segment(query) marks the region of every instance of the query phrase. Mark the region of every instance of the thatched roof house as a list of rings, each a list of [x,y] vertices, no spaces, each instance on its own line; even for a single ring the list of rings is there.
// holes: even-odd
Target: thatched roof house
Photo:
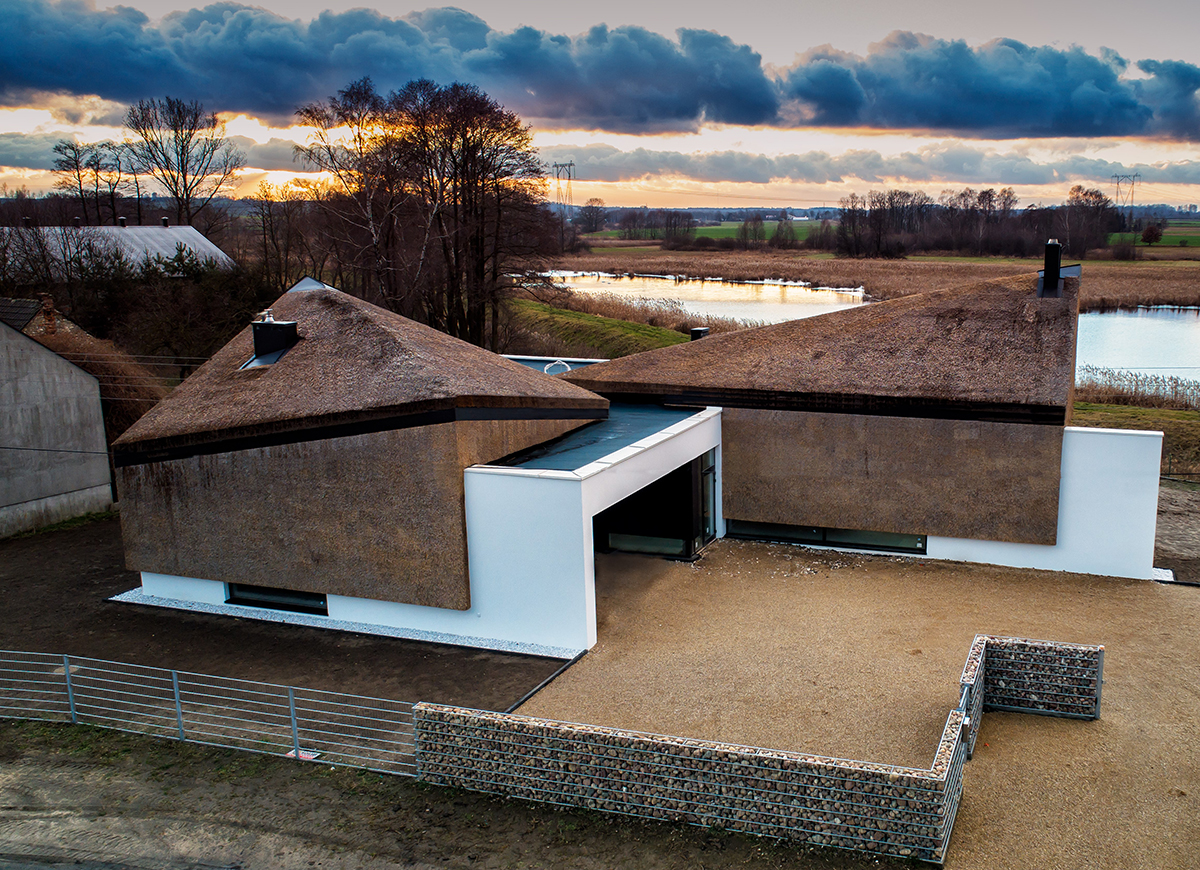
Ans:
[[[561,378],[613,399],[723,407],[724,514],[734,532],[826,538],[825,528],[875,535],[881,548],[917,549],[928,535],[1046,544],[1055,543],[1062,436],[1073,393],[1079,279],[1068,277],[1061,297],[1038,298],[1036,274],[926,293],[637,354],[565,373]]]
[[[114,444],[129,568],[142,571],[306,592],[463,609],[470,604],[463,506],[463,469],[550,440],[607,414],[607,400],[324,286],[286,293],[272,308],[272,320],[245,329]],[[267,334],[284,336],[283,345],[261,345]]]

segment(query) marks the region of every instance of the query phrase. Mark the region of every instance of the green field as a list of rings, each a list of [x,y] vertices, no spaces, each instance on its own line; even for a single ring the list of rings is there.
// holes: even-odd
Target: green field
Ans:
[[[1162,240],[1151,247],[1176,247],[1185,242],[1188,247],[1200,247],[1200,220],[1194,221],[1186,221],[1179,220],[1172,221],[1164,231]],[[1140,233],[1114,233],[1109,235],[1109,244],[1128,242],[1136,237],[1136,244],[1140,247],[1148,247],[1141,241]]]
[[[715,226],[702,226],[695,229],[695,238],[710,238],[717,239],[726,238],[735,239],[742,222],[734,221],[727,221]],[[820,221],[793,221],[793,225],[798,241],[804,241],[813,227],[820,226]],[[609,229],[602,231],[583,235],[583,239],[620,239],[620,230]],[[778,221],[764,221],[764,238],[769,240],[778,225]]]

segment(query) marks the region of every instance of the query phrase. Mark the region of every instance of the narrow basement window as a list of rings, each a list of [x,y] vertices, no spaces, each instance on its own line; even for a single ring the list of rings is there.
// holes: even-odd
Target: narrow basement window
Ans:
[[[927,551],[927,539],[925,535],[895,533],[767,523],[727,519],[727,533],[728,537],[799,544],[924,555]]]
[[[325,594],[275,588],[246,584],[228,583],[226,603],[244,606],[328,616],[327,598]]]

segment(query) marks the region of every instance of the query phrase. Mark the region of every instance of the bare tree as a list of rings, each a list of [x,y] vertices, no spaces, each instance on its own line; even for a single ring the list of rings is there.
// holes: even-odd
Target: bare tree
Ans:
[[[578,219],[580,230],[585,233],[592,233],[602,230],[608,217],[604,201],[598,198],[589,198],[581,209]]]
[[[78,142],[72,139],[62,139],[52,147],[56,156],[53,162],[53,172],[56,177],[54,187],[74,195],[77,199],[82,213],[81,217],[84,224],[91,224],[88,208],[87,190],[89,186],[90,165],[94,156],[95,146],[91,144]]]
[[[429,80],[414,81],[386,97],[378,95],[370,79],[364,77],[325,102],[300,107],[296,116],[313,130],[311,139],[296,152],[306,163],[327,173],[332,184],[320,202],[337,234],[338,259],[354,262],[371,275],[373,295],[381,304],[481,346],[490,320],[492,345],[497,343],[498,305],[503,296],[538,279],[533,268],[544,240],[541,231],[544,173],[527,126],[476,88],[462,83],[441,87]]]
[[[177,222],[190,225],[195,217],[215,196],[231,187],[238,171],[245,165],[245,156],[227,139],[225,126],[198,101],[187,102],[167,96],[164,100],[142,100],[128,110],[125,124],[134,135],[131,151],[136,169],[156,179],[175,203]]]

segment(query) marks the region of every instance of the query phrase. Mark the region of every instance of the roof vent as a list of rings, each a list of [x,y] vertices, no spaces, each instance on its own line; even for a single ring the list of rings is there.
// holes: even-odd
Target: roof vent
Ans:
[[[118,226],[123,228],[127,226],[127,218],[123,217],[118,217]]]
[[[1056,298],[1061,296],[1060,279],[1062,246],[1057,239],[1050,239],[1045,246],[1045,255],[1043,275],[1038,288],[1038,296],[1044,298]]]
[[[252,322],[254,350],[254,358],[251,363],[262,365],[274,362],[298,342],[297,322],[291,321],[275,321],[271,308],[262,313],[262,319]]]
[[[170,226],[169,222],[169,218],[164,215],[161,219],[161,224],[164,228],[168,228]]]
[[[79,216],[72,219],[72,226],[77,229],[82,228],[82,220]]]

